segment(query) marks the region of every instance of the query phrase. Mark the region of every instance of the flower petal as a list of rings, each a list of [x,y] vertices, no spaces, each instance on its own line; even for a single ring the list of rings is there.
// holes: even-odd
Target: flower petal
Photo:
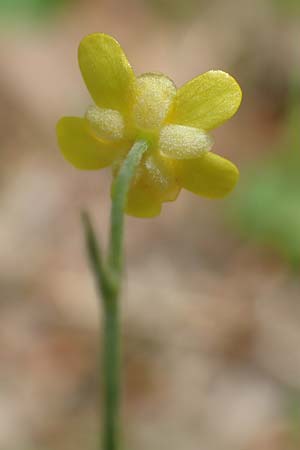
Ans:
[[[87,130],[87,123],[85,119],[77,117],[62,117],[57,124],[57,136],[60,149],[65,159],[78,169],[89,170],[96,170],[110,165],[119,153],[115,144],[105,143],[93,137]]]
[[[163,127],[160,134],[159,145],[159,149],[162,154],[167,157],[180,160],[183,159],[191,159],[200,156],[203,152],[211,150],[213,143],[212,138],[205,132],[196,128],[179,125],[168,125]]]
[[[159,128],[164,120],[169,110],[176,92],[176,88],[172,80],[162,74],[154,73],[145,73],[137,78],[135,84],[135,100],[133,108],[133,117],[136,125],[139,129],[152,130]]]
[[[85,117],[94,133],[98,137],[103,140],[114,141],[121,140],[124,136],[124,121],[122,116],[119,112],[115,110],[99,108],[98,106],[94,105],[90,105],[86,112]]]
[[[133,86],[135,78],[134,73],[121,47],[117,41],[109,35],[99,33],[95,33],[85,37],[81,42],[79,47],[78,54],[79,64],[83,78],[90,93],[96,104],[101,107],[116,110],[122,113],[127,113],[129,107],[132,103],[133,91]]]
[[[211,152],[207,152],[197,159],[187,159],[179,162],[177,170],[178,177],[182,187],[196,194],[211,198],[221,198],[228,194],[235,186],[239,177],[239,172],[236,166],[229,161]]]
[[[159,215],[161,211],[161,203],[155,194],[155,193],[139,183],[135,183],[130,189],[128,196],[127,204],[126,209],[126,213],[132,216],[143,218],[149,218],[154,217]]]
[[[149,190],[155,192],[161,202],[174,201],[179,196],[180,188],[176,175],[175,168],[176,162],[160,155],[157,151],[153,150],[150,154],[145,156],[143,163],[139,169],[136,179],[139,180],[140,184]]]
[[[176,200],[181,189],[177,178],[176,167],[177,161],[165,157],[159,154],[158,150],[152,149],[152,152],[146,153],[137,169],[132,182],[132,186],[140,188],[143,191],[151,192],[160,202],[168,202]],[[113,178],[117,176],[124,161],[124,155],[115,160],[112,165]]]
[[[138,168],[134,177],[129,193],[126,211],[129,215],[140,217],[153,217],[159,215],[161,208],[161,204],[164,202],[174,201],[178,196],[180,189],[175,169],[177,162],[161,156],[154,148],[150,154],[146,154]],[[112,165],[112,169],[113,177],[116,177],[124,161],[124,155],[114,161]]]
[[[167,122],[196,127],[208,131],[220,125],[232,117],[236,112],[240,105],[242,97],[242,93],[239,85],[235,79],[228,74],[222,71],[214,71],[212,70],[201,75],[188,82],[178,90],[171,110],[167,118]]]

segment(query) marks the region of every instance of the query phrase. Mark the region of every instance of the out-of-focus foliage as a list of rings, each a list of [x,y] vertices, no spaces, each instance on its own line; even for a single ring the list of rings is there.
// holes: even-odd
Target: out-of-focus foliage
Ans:
[[[59,7],[63,6],[68,0],[0,0],[0,18],[7,20],[7,19],[18,20],[36,19],[45,18],[57,11]]]
[[[160,15],[165,19],[172,21],[179,22],[189,20],[202,10],[209,2],[206,0],[185,0],[184,2],[181,0],[143,0],[143,2],[146,2],[156,13]]]
[[[235,225],[242,233],[246,237],[268,246],[276,250],[286,258],[293,266],[298,267],[300,263],[300,154],[299,124],[300,122],[299,87],[295,85],[292,89],[292,97],[290,101],[286,130],[280,146],[270,152],[269,156],[262,161],[258,161],[246,171],[242,171],[240,183],[228,206],[229,214]]]
[[[291,14],[300,13],[300,1],[298,0],[272,0],[272,1],[274,5],[278,10],[281,13],[287,14]]]
[[[300,429],[299,425],[300,421],[300,400],[299,391],[292,389],[289,393],[288,397],[287,408],[287,417],[289,420],[291,432],[291,442],[292,448],[298,449],[300,445]]]

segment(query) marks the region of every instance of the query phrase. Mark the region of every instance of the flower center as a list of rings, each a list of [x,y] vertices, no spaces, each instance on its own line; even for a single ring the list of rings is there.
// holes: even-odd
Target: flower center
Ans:
[[[176,93],[176,88],[173,82],[164,75],[155,73],[146,73],[135,79],[134,93],[134,97],[130,114],[124,118],[119,111],[93,105],[89,106],[86,112],[85,117],[87,121],[89,130],[96,138],[106,141],[120,141],[124,139],[128,141],[139,139],[145,139],[148,143],[148,153],[159,146],[160,132],[163,127],[165,119],[171,106]]]

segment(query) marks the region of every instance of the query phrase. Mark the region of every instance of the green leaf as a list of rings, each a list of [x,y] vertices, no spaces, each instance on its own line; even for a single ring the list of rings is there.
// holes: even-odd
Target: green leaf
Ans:
[[[45,18],[57,11],[59,7],[63,6],[68,0],[0,0],[0,12],[2,20],[4,19],[21,20],[36,19]]]

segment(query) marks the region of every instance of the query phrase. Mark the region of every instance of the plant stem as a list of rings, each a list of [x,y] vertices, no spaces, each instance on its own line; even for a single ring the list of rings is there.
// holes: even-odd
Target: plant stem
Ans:
[[[104,398],[104,409],[103,446],[103,450],[117,450],[119,447],[119,416],[121,389],[121,380],[120,371],[121,367],[120,324],[119,312],[120,312],[118,297],[115,297],[105,309],[104,318],[103,355],[103,364],[104,372],[103,376]]]
[[[124,162],[118,175],[114,182],[112,196],[111,220],[110,241],[109,256],[108,263],[112,271],[114,271],[117,277],[120,277],[122,272],[123,258],[123,250],[122,252],[123,242],[124,216],[124,210],[126,206],[127,197],[130,186],[130,183],[138,165],[143,155],[147,149],[148,145],[146,141],[142,140],[136,142],[133,146]]]
[[[110,240],[107,261],[103,262],[101,256],[100,248],[90,220],[86,213],[82,214],[87,249],[90,265],[94,275],[99,296],[102,300],[104,317],[103,338],[103,376],[104,406],[103,439],[102,450],[119,450],[119,423],[121,388],[121,357],[120,334],[120,307],[119,302],[121,287],[123,263],[124,212],[131,181],[138,166],[148,146],[146,141],[141,140],[136,142],[131,149],[121,168],[119,173],[114,182],[112,193]]]

